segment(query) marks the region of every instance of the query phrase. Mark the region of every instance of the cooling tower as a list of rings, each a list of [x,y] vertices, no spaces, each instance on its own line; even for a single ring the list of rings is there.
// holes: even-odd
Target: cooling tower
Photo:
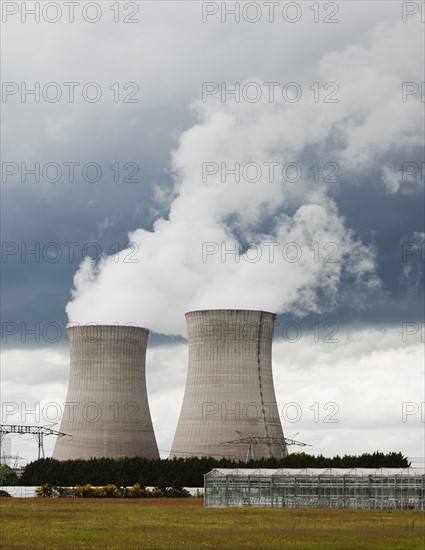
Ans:
[[[143,328],[128,326],[94,325],[68,327],[68,332],[70,347],[70,374],[68,392],[60,429],[67,436],[58,438],[52,457],[60,460],[73,459],[88,459],[92,457],[107,457],[111,458],[143,456],[149,458],[159,458],[147,397],[145,374],[145,359],[147,342],[149,331]]]
[[[189,348],[189,362],[186,387],[180,416],[170,456],[184,457],[195,456],[208,456],[245,460],[251,442],[253,446],[254,458],[279,457],[287,453],[275,396],[272,373],[271,352],[275,315],[269,312],[246,310],[205,310],[186,313]]]

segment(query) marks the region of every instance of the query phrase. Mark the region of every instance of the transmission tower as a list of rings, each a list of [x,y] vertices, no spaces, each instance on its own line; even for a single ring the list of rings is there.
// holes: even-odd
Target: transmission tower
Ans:
[[[56,431],[46,427],[40,426],[11,425],[2,424],[0,426],[0,431],[1,443],[7,434],[30,434],[34,435],[38,445],[38,460],[42,457],[44,458],[44,436],[53,435],[60,437],[67,435],[61,432]]]
[[[1,456],[1,462],[4,464],[8,464],[7,460],[8,461],[14,461],[13,464],[12,468],[15,469],[19,468],[18,467],[18,462],[19,460],[23,460],[24,457],[19,456],[19,454],[15,455],[7,455],[3,453]]]
[[[288,451],[287,447],[291,445],[304,446],[309,446],[311,445],[289,438],[281,437],[251,436],[236,430],[240,437],[239,439],[225,442],[225,444],[233,445],[243,444],[248,445],[246,459],[246,463],[250,460],[254,460],[255,456],[255,446],[259,444],[268,445],[278,445],[281,449],[281,456],[284,457],[288,456]]]

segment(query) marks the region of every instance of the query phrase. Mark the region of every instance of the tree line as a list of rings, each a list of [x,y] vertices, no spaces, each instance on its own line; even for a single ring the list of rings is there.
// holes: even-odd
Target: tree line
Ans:
[[[228,459],[218,459],[209,457],[197,458],[147,459],[142,457],[113,459],[109,458],[95,458],[88,460],[70,460],[60,461],[49,457],[28,463],[19,479],[14,478],[14,484],[24,486],[38,486],[47,483],[52,485],[66,487],[89,484],[99,486],[114,484],[120,487],[128,487],[137,484],[158,488],[164,490],[168,487],[203,487],[204,483],[203,475],[215,468],[294,468],[298,469],[309,468],[405,468],[410,466],[408,459],[399,452],[383,453],[379,452],[329,457],[321,455],[314,456],[301,452],[292,454],[284,458],[272,458],[252,460],[247,463]]]

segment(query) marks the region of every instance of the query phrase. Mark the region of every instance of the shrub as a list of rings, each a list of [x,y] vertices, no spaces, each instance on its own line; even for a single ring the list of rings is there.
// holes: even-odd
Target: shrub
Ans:
[[[107,498],[115,498],[122,497],[123,495],[123,490],[122,490],[115,485],[113,484],[108,484],[103,487],[103,489]]]
[[[6,464],[0,464],[0,485],[2,486],[6,486],[10,485],[11,486],[16,485],[19,479],[17,475],[13,469]]]
[[[75,495],[73,489],[73,488],[62,487],[58,487],[57,489],[58,497],[74,497]]]
[[[88,496],[95,498],[104,498],[107,496],[107,492],[104,487],[95,487],[97,488],[92,488],[91,494]]]
[[[40,487],[38,487],[35,491],[38,497],[54,497],[58,496],[58,492],[57,488],[47,483],[45,483]]]
[[[78,485],[72,489],[73,492],[75,497],[82,498],[88,498],[93,497],[93,487],[90,483],[85,485]]]
[[[140,484],[136,483],[133,487],[129,487],[125,492],[124,496],[128,498],[146,498],[150,496],[150,491],[146,490],[146,488],[141,486]]]
[[[79,485],[70,488],[53,486],[47,483],[36,489],[37,496],[42,497],[64,497],[87,498],[118,498],[122,497],[131,498],[187,498],[192,496],[186,489],[179,487],[171,487],[167,488],[163,491],[158,487],[152,490],[148,490],[144,487],[137,483],[133,487],[125,488],[120,488],[113,484],[109,484],[102,487],[94,487],[90,484],[83,485]]]
[[[11,496],[8,492],[4,490],[0,490],[0,497],[11,497]]]

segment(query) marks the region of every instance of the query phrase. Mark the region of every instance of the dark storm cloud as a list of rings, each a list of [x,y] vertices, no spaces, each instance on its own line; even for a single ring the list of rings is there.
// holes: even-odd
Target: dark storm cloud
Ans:
[[[74,274],[84,257],[99,259],[102,254],[110,254],[126,247],[128,243],[128,227],[150,227],[152,221],[150,211],[152,199],[150,186],[135,184],[116,184],[105,181],[91,184],[87,183],[62,184],[50,190],[49,195],[40,195],[37,185],[16,183],[3,190],[3,200],[7,200],[8,208],[3,211],[2,252],[2,274],[3,286],[2,317],[3,323],[27,323],[28,329],[36,323],[43,325],[50,322],[66,323],[65,306],[69,298]],[[20,333],[15,338],[22,339]]]
[[[65,322],[64,310],[84,245],[94,240],[100,247],[88,249],[91,256],[127,245],[128,232],[140,228],[150,230],[155,219],[167,214],[167,204],[156,201],[158,187],[166,194],[171,186],[170,167],[170,150],[177,145],[178,136],[196,122],[196,115],[189,110],[190,102],[199,99],[201,81],[233,82],[251,78],[275,81],[298,80],[305,85],[313,84],[317,62],[328,52],[340,51],[352,44],[370,45],[373,26],[385,19],[390,26],[401,18],[393,4],[374,5],[366,12],[349,2],[341,10],[341,24],[330,26],[304,24],[282,27],[264,25],[222,25],[213,20],[210,26],[201,23],[199,11],[189,6],[157,7],[147,4],[140,27],[93,25],[89,36],[86,25],[24,26],[13,22],[6,30],[22,38],[23,52],[8,46],[6,80],[29,81],[97,80],[103,84],[105,96],[99,105],[85,104],[59,105],[10,102],[4,106],[5,124],[9,139],[3,147],[3,161],[16,163],[87,162],[98,162],[103,168],[103,181],[52,184],[21,183],[13,176],[3,188],[2,197],[7,207],[3,213],[3,241],[19,244],[18,253],[8,256],[3,264],[3,320],[17,322]],[[366,175],[360,170],[347,170],[347,180],[335,187],[331,194],[347,224],[360,240],[375,247],[378,275],[384,284],[371,301],[356,309],[350,296],[351,282],[346,280],[341,290],[341,305],[331,314],[338,323],[356,316],[362,322],[397,322],[408,316],[420,321],[422,294],[408,292],[410,279],[420,290],[424,272],[418,254],[408,256],[406,262],[401,261],[401,243],[410,239],[419,245],[424,213],[420,185],[406,193],[406,186],[395,193],[386,193],[379,167],[383,164],[396,171],[404,160],[422,161],[417,154],[408,158],[400,154],[377,160],[375,167]],[[135,80],[142,82],[142,101],[138,106],[107,103],[107,84],[116,78],[122,83]],[[140,165],[140,183],[114,184],[109,166],[117,162],[122,169],[127,161]],[[52,242],[61,244],[63,259],[53,263],[43,258],[43,245]],[[20,261],[23,245],[31,248],[37,241],[41,247],[41,260],[36,263],[30,255],[25,262]],[[29,33],[39,38],[48,31],[50,39],[42,40],[36,55],[26,37]],[[317,151],[321,160],[338,142],[338,134],[332,134],[330,142]],[[67,242],[80,243],[73,260],[69,260],[69,249],[62,245]],[[406,274],[405,267],[410,261],[413,271]],[[344,177],[344,167],[341,163],[341,181]]]

